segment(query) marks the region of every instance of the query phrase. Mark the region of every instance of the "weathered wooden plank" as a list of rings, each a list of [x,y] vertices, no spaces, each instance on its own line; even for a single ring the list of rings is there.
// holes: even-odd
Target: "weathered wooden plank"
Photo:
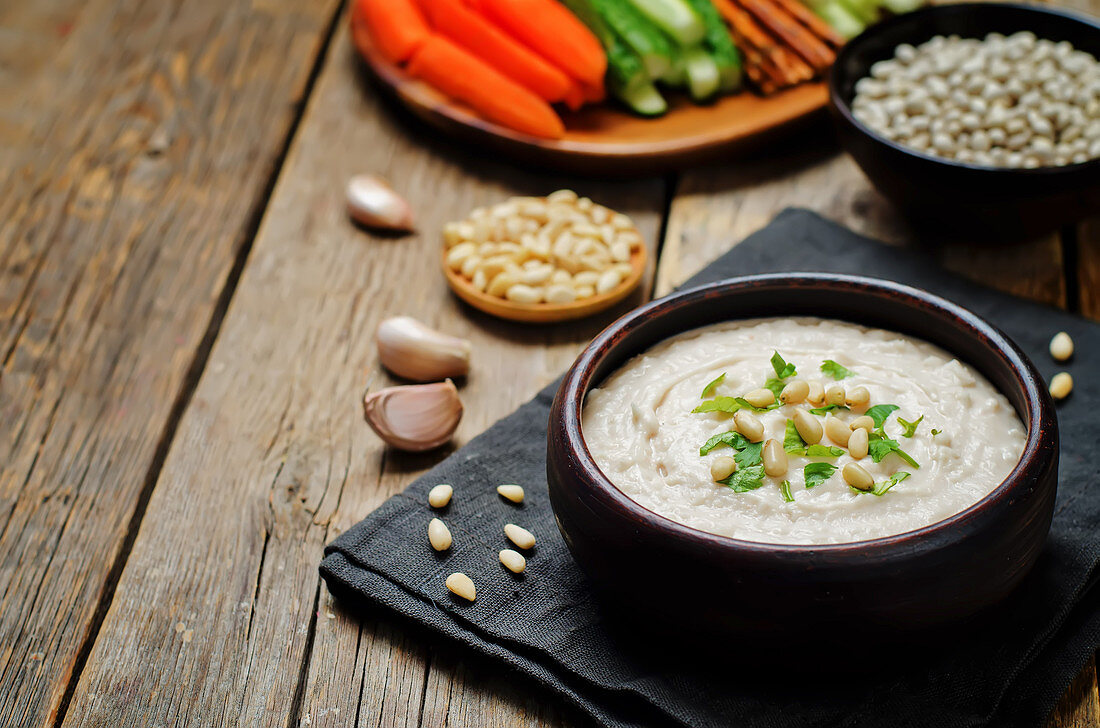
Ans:
[[[518,193],[544,193],[569,182],[471,156],[438,143],[406,117],[381,109],[375,91],[364,86],[342,23],[201,380],[178,430],[111,606],[77,689],[65,725],[177,722],[186,725],[263,725],[300,720],[313,727],[357,724],[411,726],[447,692],[456,706],[472,699],[486,708],[486,723],[551,719],[554,714],[526,701],[496,701],[462,675],[428,677],[429,640],[373,615],[344,610],[319,586],[317,568],[323,545],[446,454],[411,456],[386,452],[361,419],[360,398],[368,379],[377,387],[390,381],[377,367],[372,332],[381,318],[402,312],[474,341],[474,370],[460,390],[467,412],[454,441],[459,446],[534,394],[568,364],[582,344],[617,312],[577,324],[543,328],[498,322],[463,307],[451,296],[437,267],[441,225],[476,206]],[[371,236],[348,224],[342,187],[349,175],[367,171],[384,175],[415,203],[420,234],[401,238]],[[656,237],[664,189],[661,180],[583,186],[578,189],[633,215],[650,241]]]
[[[124,552],[131,522],[140,511],[162,440],[174,425],[176,400],[189,389],[188,372],[200,351],[227,279],[252,228],[336,6],[336,0],[293,6],[242,1],[144,2],[137,0],[45,0],[33,3],[0,3],[0,238],[0,726],[44,725],[53,721],[86,642],[98,625],[97,607],[113,587],[113,567]]]
[[[1078,304],[1080,312],[1084,315],[1096,319],[1100,319],[1100,216],[1083,222],[1077,229],[1076,252],[1077,270],[1069,272],[1077,275],[1079,297]]]

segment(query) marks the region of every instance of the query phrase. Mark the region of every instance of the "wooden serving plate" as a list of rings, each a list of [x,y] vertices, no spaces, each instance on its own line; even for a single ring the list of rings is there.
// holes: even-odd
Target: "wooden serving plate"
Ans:
[[[531,323],[550,323],[583,318],[608,308],[623,300],[635,289],[642,279],[647,263],[647,248],[642,244],[631,255],[632,272],[619,286],[608,292],[565,304],[540,303],[536,304],[521,304],[487,294],[474,287],[469,279],[449,267],[446,262],[446,247],[442,253],[442,266],[449,285],[456,295],[471,306],[491,315],[510,320]]]
[[[666,95],[671,107],[666,115],[653,119],[641,118],[610,102],[587,106],[576,113],[559,109],[567,130],[563,138],[554,140],[531,137],[485,120],[467,107],[452,100],[383,58],[365,37],[358,50],[378,82],[414,114],[451,137],[534,164],[576,172],[612,175],[673,169],[712,159],[720,153],[730,152],[763,135],[776,132],[826,107],[829,96],[825,82],[807,83],[765,98],[746,90],[705,105],[697,105],[680,92]]]

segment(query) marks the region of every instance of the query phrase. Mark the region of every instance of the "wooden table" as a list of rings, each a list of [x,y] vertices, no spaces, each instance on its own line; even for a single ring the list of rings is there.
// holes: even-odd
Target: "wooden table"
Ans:
[[[371,335],[379,319],[402,312],[473,340],[477,365],[462,392],[467,414],[455,438],[460,446],[550,382],[614,313],[573,326],[539,328],[501,323],[466,309],[448,294],[436,266],[440,226],[482,203],[569,186],[634,216],[659,257],[641,297],[664,293],[789,205],[802,205],[890,243],[914,244],[914,234],[822,131],[804,133],[757,157],[675,176],[616,183],[548,176],[457,149],[379,101],[355,62],[339,0],[197,0],[159,3],[134,0],[40,0],[0,4],[0,655],[0,726],[440,726],[588,725],[580,715],[505,671],[377,614],[358,615],[335,604],[316,573],[323,546],[443,456],[388,453],[361,421],[359,397],[372,372],[381,384]],[[1100,318],[1100,222],[1099,218],[1058,235],[1011,246],[922,242],[929,255],[974,280]],[[343,210],[343,184],[363,170],[382,174],[415,203],[421,234],[405,238],[373,237],[351,226]],[[1091,660],[1051,718],[1052,726],[1100,725],[1096,675]]]

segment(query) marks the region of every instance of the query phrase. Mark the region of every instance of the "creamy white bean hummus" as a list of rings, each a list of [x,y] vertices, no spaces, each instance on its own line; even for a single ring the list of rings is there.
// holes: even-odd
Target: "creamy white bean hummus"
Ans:
[[[983,376],[934,345],[899,334],[834,320],[811,318],[774,318],[731,322],[693,330],[663,342],[629,361],[586,397],[582,423],[584,438],[598,466],[613,483],[637,503],[675,521],[700,530],[751,541],[792,544],[844,543],[898,534],[938,522],[975,504],[1004,480],[1023,454],[1026,431],[1010,404]],[[737,453],[725,445],[700,456],[700,447],[715,435],[735,429],[732,415],[724,412],[692,412],[704,401],[718,397],[740,397],[777,376],[770,359],[776,351],[798,371],[789,379],[870,390],[870,405],[898,405],[877,431],[900,446],[920,467],[916,468],[891,451],[876,463],[870,454],[857,461],[880,485],[903,472],[911,474],[881,495],[853,490],[841,475],[845,464],[856,462],[847,451],[835,458],[789,454],[789,470],[781,477],[764,476],[757,488],[739,493],[711,477],[712,459]],[[815,405],[805,401],[754,413],[765,428],[764,439],[783,441],[795,408],[808,409]],[[807,488],[804,467],[814,462],[835,464],[836,470],[820,484]],[[834,360],[852,373],[839,381],[821,370],[823,360]],[[868,408],[864,405],[829,412],[848,424]],[[909,438],[898,418],[911,423],[924,416]],[[702,390],[723,372],[726,378],[703,397]],[[826,434],[819,444],[836,447]]]

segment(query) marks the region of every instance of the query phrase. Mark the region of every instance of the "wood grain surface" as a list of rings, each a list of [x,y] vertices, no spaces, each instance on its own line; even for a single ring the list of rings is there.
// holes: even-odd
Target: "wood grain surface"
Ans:
[[[335,9],[335,1],[304,4],[206,1],[149,3],[136,0],[42,0],[32,3],[0,2],[0,553],[0,726],[52,725],[109,598],[187,383],[239,254],[248,245],[269,184]]]
[[[444,710],[435,694],[462,679],[443,672],[426,681],[425,646],[370,620],[362,624],[323,597],[317,568],[323,545],[446,454],[402,455],[387,451],[361,420],[360,395],[370,380],[376,388],[388,380],[377,368],[373,331],[383,316],[406,314],[473,341],[474,368],[461,390],[466,412],[453,444],[458,447],[553,379],[616,311],[561,328],[499,322],[467,309],[452,296],[438,266],[441,226],[480,206],[514,194],[545,194],[567,184],[587,194],[584,184],[503,167],[432,144],[423,131],[404,132],[408,120],[382,111],[374,94],[365,89],[343,24],[314,93],[205,370],[176,435],[108,613],[78,686],[65,725],[98,725],[95,716],[110,715],[125,723],[144,720],[201,725],[264,725],[269,715],[300,715],[312,726],[345,726],[355,712],[374,723],[378,711],[406,724],[424,706]],[[349,224],[341,195],[345,179],[364,170],[383,175],[397,190],[414,197],[420,235],[373,238]],[[660,181],[598,186],[596,200],[633,216],[647,241],[655,242],[665,189]],[[497,692],[487,692],[481,703],[496,704]],[[231,714],[216,717],[222,706],[233,706]],[[463,699],[445,709],[474,705]]]
[[[619,182],[558,177],[460,150],[378,95],[355,60],[336,1],[169,2],[47,0],[0,4],[0,330],[0,726],[582,726],[584,717],[511,673],[383,614],[349,611],[331,598],[316,574],[322,546],[446,455],[388,452],[361,421],[361,391],[394,383],[376,364],[372,329],[385,316],[405,313],[474,342],[474,372],[459,388],[467,411],[453,445],[460,446],[551,381],[606,322],[653,291],[666,292],[789,205],[806,207],[891,244],[913,246],[976,281],[1100,318],[1100,219],[1043,239],[1012,245],[916,232],[877,194],[825,131],[802,131],[744,160],[668,177]],[[658,264],[641,291],[617,309],[582,323],[535,327],[497,321],[466,307],[449,293],[437,267],[439,229],[473,207],[516,194],[543,194],[566,185],[635,217]],[[413,202],[420,232],[406,237],[372,236],[350,225],[343,210],[342,185],[356,172],[380,173]],[[1051,717],[1050,727],[1100,726],[1095,665],[1090,661]],[[1070,0],[1100,14],[1100,0]]]

